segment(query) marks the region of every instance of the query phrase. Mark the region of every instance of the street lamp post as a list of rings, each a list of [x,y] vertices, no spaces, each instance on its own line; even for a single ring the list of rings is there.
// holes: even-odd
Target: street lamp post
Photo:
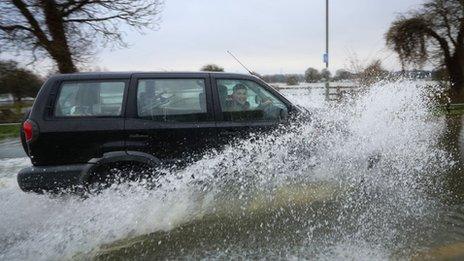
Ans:
[[[326,0],[326,50],[324,56],[324,61],[326,65],[326,68],[328,71],[329,67],[329,0]],[[328,78],[326,79],[325,88],[325,93],[326,99],[328,102],[329,98],[329,92],[330,82],[329,84],[330,79]]]

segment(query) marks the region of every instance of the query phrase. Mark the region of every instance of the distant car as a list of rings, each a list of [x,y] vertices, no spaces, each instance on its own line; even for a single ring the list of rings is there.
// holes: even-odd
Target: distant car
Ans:
[[[24,149],[34,165],[21,170],[18,175],[18,184],[22,190],[38,192],[78,186],[84,186],[107,179],[113,168],[123,168],[127,166],[155,167],[181,161],[197,156],[212,148],[219,148],[233,139],[254,132],[269,130],[284,122],[299,110],[274,89],[258,78],[250,75],[222,73],[84,73],[57,75],[50,78],[43,85],[30,112],[25,117],[21,130],[21,138]]]

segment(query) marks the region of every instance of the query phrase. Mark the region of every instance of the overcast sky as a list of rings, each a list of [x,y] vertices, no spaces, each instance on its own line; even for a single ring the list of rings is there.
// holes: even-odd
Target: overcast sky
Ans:
[[[307,67],[323,68],[322,55],[325,49],[325,0],[165,0],[161,23],[157,31],[148,31],[143,35],[128,30],[126,37],[130,48],[113,50],[107,49],[101,50],[93,64],[112,71],[130,70],[153,71],[163,70],[172,71],[197,71],[205,63],[217,63],[230,72],[246,72],[225,51],[230,50],[244,62],[247,66],[261,74],[278,73],[303,73]],[[331,70],[350,67],[350,59],[356,54],[363,64],[375,58],[381,58],[388,69],[398,69],[399,65],[395,54],[385,47],[384,35],[390,24],[399,13],[418,7],[424,1],[418,0],[330,0],[330,48]]]

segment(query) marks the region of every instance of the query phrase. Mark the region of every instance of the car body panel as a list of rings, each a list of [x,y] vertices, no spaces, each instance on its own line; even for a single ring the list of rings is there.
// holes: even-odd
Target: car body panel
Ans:
[[[29,144],[29,151],[33,165],[40,165],[73,164],[86,163],[90,158],[101,157],[105,152],[117,150],[124,150],[124,105],[120,116],[113,116],[95,117],[91,116],[77,117],[58,117],[54,115],[54,110],[60,87],[63,83],[86,81],[120,81],[125,82],[125,93],[128,89],[129,79],[125,78],[93,77],[75,78],[69,77],[57,78],[45,87],[45,94],[37,96],[38,103],[33,106],[29,119],[33,120],[38,126],[39,130],[38,138]],[[123,98],[123,104],[126,102]]]
[[[201,72],[197,73],[169,72],[129,72],[125,73],[83,73],[52,76],[44,84],[38,94],[27,120],[32,121],[38,134],[24,146],[31,159],[33,166],[22,170],[17,176],[21,189],[35,191],[82,183],[89,169],[96,164],[102,164],[125,158],[143,162],[170,163],[186,162],[198,159],[204,152],[214,148],[219,149],[236,138],[242,138],[253,132],[270,131],[283,122],[278,121],[242,122],[227,121],[223,119],[216,82],[219,79],[241,79],[255,82],[282,101],[291,113],[298,109],[271,87],[255,76],[238,74]],[[137,98],[138,82],[148,79],[196,79],[204,81],[204,93],[200,93],[206,100],[201,113],[206,115],[204,119],[190,122],[162,121],[138,117]],[[100,116],[58,117],[53,114],[62,84],[72,82],[100,81],[121,81],[125,83],[124,93],[120,116]],[[204,98],[199,97],[199,103]],[[63,179],[60,182],[60,172]]]
[[[142,74],[134,74],[131,80],[131,84],[128,98],[125,128],[126,136],[126,146],[127,150],[138,151],[149,153],[165,161],[172,161],[178,159],[184,159],[190,156],[199,155],[216,142],[216,134],[212,100],[211,95],[211,87],[209,74],[205,73],[189,73],[171,74],[157,73],[144,73]],[[201,122],[164,122],[140,118],[137,113],[137,87],[138,81],[146,79],[189,79],[196,79],[203,80],[205,84],[206,106],[209,119]]]

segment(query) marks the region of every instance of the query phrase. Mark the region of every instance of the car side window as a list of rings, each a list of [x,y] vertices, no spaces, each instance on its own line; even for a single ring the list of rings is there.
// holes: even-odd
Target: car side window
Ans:
[[[205,79],[144,79],[138,81],[137,94],[137,101],[138,117],[163,122],[194,122],[207,121],[211,118],[207,111],[207,103],[205,91]]]
[[[121,81],[87,81],[85,82],[65,82],[61,85],[57,101],[55,104],[54,112],[54,116],[61,117],[84,117],[107,116],[120,116],[122,107],[125,86],[125,82]]]
[[[220,103],[224,120],[229,121],[276,121],[286,116],[288,112],[286,105],[271,93],[257,83],[249,80],[223,79],[217,79],[217,85]]]

